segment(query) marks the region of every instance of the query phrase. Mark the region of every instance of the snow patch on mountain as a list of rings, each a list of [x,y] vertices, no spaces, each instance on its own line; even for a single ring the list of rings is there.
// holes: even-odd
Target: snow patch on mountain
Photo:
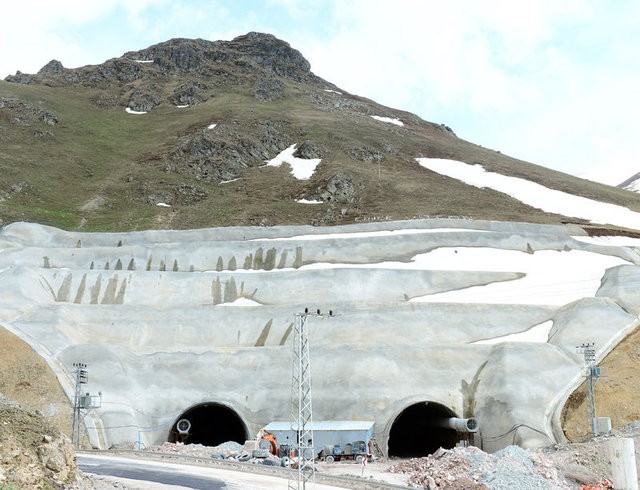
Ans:
[[[561,191],[550,189],[542,185],[520,178],[507,176],[494,172],[486,171],[480,164],[470,165],[456,160],[433,158],[417,158],[418,163],[423,167],[430,170],[480,188],[489,188],[506,194],[526,204],[550,213],[588,220],[594,223],[607,224],[640,230],[640,213],[634,212],[625,207],[593,200]]]
[[[313,174],[316,168],[321,162],[321,158],[307,159],[301,158],[293,156],[296,150],[296,145],[294,144],[284,150],[271,160],[266,161],[266,166],[271,166],[278,167],[284,164],[288,164],[291,168],[291,172],[294,177],[299,180],[308,180]]]
[[[379,121],[389,123],[400,126],[404,126],[404,123],[398,118],[393,118],[374,115],[370,117]]]
[[[136,111],[130,108],[131,107],[126,107],[126,109],[125,109],[127,113],[132,114],[139,115],[148,113],[145,111]]]

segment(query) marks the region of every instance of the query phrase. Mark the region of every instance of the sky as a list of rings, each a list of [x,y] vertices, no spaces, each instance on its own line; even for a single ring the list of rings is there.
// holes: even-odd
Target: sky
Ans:
[[[251,31],[268,32],[289,43],[309,60],[313,72],[348,92],[367,97],[385,105],[416,114],[427,121],[446,124],[463,139],[539,165],[613,185],[617,185],[640,170],[635,142],[639,129],[640,87],[640,2],[633,0],[540,0],[520,3],[509,0],[396,0],[108,0],[22,0],[3,7],[5,21],[0,32],[0,79],[18,70],[33,74],[53,58],[69,68],[98,63],[176,37],[228,40]]]

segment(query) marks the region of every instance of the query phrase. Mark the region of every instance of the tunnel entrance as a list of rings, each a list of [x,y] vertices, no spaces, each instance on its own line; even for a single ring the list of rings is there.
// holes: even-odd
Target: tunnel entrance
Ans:
[[[229,407],[215,403],[206,403],[191,408],[182,414],[170,430],[168,442],[182,442],[186,444],[201,444],[205,446],[215,446],[228,441],[235,441],[243,445],[247,438],[247,429],[244,423],[237,413]]]
[[[455,430],[438,426],[441,421],[457,415],[445,406],[432,402],[420,402],[408,407],[399,414],[393,422],[389,433],[388,448],[388,455],[396,457],[422,457],[433,453],[440,447],[447,449],[454,448],[458,440],[458,434]]]

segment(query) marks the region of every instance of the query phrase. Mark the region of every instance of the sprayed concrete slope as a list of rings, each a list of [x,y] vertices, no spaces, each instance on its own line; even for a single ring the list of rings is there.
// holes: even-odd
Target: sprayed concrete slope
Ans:
[[[316,420],[374,420],[377,439],[386,449],[395,421],[410,407],[427,401],[449,415],[477,417],[481,430],[475,442],[490,451],[514,443],[536,447],[563,439],[558,417],[564,401],[583,379],[582,360],[575,346],[594,341],[599,360],[639,323],[640,301],[631,284],[639,271],[640,258],[634,246],[589,243],[581,229],[558,226],[452,220],[416,220],[325,228],[301,227],[257,227],[125,233],[78,233],[18,222],[0,230],[0,325],[27,341],[53,368],[70,398],[74,395],[73,362],[88,363],[90,375],[87,391],[104,393],[102,408],[88,411],[85,420],[93,446],[104,448],[127,443],[156,444],[167,440],[173,424],[191,408],[207,404],[223,405],[239,416],[249,438],[270,421],[289,419],[291,384],[291,330],[295,315],[306,308],[335,311],[334,318],[309,318],[314,416]],[[544,258],[535,272],[544,269],[545,254],[583,257],[582,269],[592,267],[596,280],[595,288],[554,265],[548,272],[548,286],[522,287],[523,301],[502,301],[482,295],[483,288],[507,283],[516,291],[530,273],[517,266],[473,262],[474,253],[482,251],[485,257],[506,252]],[[578,291],[578,300],[559,305],[552,290]],[[466,300],[438,300],[439,295],[454,291]]]

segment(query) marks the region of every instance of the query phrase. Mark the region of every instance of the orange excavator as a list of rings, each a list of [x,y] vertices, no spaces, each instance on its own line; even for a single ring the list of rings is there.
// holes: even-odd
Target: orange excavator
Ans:
[[[275,456],[279,456],[279,450],[277,440],[275,436],[271,433],[262,428],[258,434],[257,441],[257,445],[261,448],[269,450],[269,453]],[[261,442],[265,440],[267,442]],[[268,442],[268,447],[266,447]]]

